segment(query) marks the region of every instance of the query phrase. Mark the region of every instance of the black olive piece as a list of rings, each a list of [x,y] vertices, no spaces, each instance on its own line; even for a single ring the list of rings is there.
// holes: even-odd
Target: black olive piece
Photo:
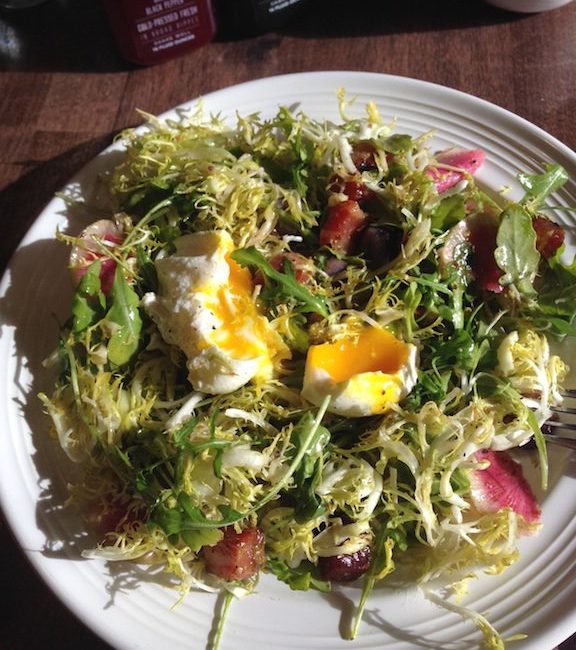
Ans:
[[[403,237],[403,230],[395,226],[385,225],[381,226],[375,225],[369,225],[363,230],[360,241],[360,249],[359,253],[363,255],[369,268],[377,268],[386,264],[394,259],[400,254]]]

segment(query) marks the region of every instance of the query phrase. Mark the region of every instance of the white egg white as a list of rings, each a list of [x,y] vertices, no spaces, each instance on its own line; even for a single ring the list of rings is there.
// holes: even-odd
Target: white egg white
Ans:
[[[180,348],[187,357],[188,379],[196,391],[213,394],[223,394],[233,392],[254,378],[270,376],[273,366],[272,356],[285,352],[279,336],[270,326],[266,318],[258,313],[251,297],[244,288],[233,286],[228,255],[235,249],[230,235],[224,231],[204,231],[183,236],[176,241],[176,250],[174,254],[156,261],[159,284],[159,294],[149,293],[143,297],[143,306],[154,321],[165,341]]]

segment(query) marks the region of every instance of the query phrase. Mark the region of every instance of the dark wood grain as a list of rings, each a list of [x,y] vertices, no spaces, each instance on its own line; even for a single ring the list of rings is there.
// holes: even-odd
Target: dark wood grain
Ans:
[[[92,0],[50,0],[37,8],[16,12],[0,11],[0,266],[4,268],[14,248],[46,203],[67,178],[105,147],[121,129],[139,123],[138,108],[155,114],[201,94],[244,81],[285,73],[320,70],[359,70],[404,75],[457,88],[504,107],[543,128],[573,149],[576,145],[576,2],[546,14],[518,15],[492,8],[479,0],[404,0],[400,2],[324,0],[312,0],[311,9],[280,31],[237,40],[220,39],[185,56],[154,67],[139,68],[120,59],[99,2]],[[106,650],[107,646],[67,612],[31,568],[11,536],[5,521],[0,518],[0,650],[44,650],[54,648]],[[574,640],[562,646],[575,649]]]

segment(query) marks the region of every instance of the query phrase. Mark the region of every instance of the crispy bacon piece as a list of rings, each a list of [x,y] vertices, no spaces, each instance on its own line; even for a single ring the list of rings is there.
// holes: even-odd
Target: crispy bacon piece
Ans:
[[[249,579],[257,573],[266,561],[263,532],[257,528],[249,528],[238,533],[231,527],[226,527],[224,531],[224,537],[215,546],[206,546],[201,550],[207,572],[229,581]]]
[[[547,218],[541,215],[536,215],[532,221],[532,225],[536,233],[536,248],[541,255],[545,258],[552,257],[564,242],[565,234],[564,229],[559,225]]]
[[[368,141],[361,141],[352,145],[351,157],[354,164],[358,171],[364,171],[376,169],[377,167],[375,156],[376,150],[373,144]]]
[[[369,569],[371,560],[371,548],[367,546],[354,553],[327,557],[320,557],[318,563],[321,579],[337,582],[350,582],[356,580]]]
[[[291,263],[297,283],[304,284],[309,282],[311,278],[311,261],[303,255],[291,252],[277,254],[270,258],[270,265],[275,269],[279,271],[283,271],[284,261],[286,259]]]
[[[374,192],[363,183],[357,181],[349,180],[344,183],[343,193],[351,200],[355,200],[360,204],[367,202],[374,198]]]
[[[329,187],[330,191],[334,193],[344,194],[348,199],[356,201],[361,205],[374,199],[374,192],[369,188],[360,180],[356,180],[352,178],[344,179],[336,176],[333,179]]]
[[[320,231],[320,246],[330,246],[335,252],[345,254],[350,254],[354,247],[358,234],[366,224],[368,220],[368,216],[362,209],[357,201],[349,200],[335,204],[329,208],[325,222]]]

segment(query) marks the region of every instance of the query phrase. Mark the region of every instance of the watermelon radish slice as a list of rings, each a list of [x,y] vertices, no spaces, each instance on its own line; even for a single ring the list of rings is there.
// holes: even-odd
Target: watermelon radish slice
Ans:
[[[106,256],[106,249],[112,249],[123,241],[123,234],[114,221],[103,219],[91,224],[84,229],[79,236],[78,244],[72,248],[69,263],[69,267],[74,285],[77,285],[92,263],[98,260],[102,261],[100,276],[102,291],[107,295],[110,291],[113,283],[116,264],[115,260]]]
[[[458,148],[451,148],[436,155],[436,165],[427,168],[426,173],[433,181],[438,193],[442,193],[454,186],[461,181],[468,175],[474,174],[481,166],[485,159],[485,154],[481,149],[469,150]]]
[[[497,512],[508,507],[521,516],[529,524],[539,523],[541,513],[538,503],[528,483],[523,475],[521,466],[507,452],[501,451],[481,450],[475,454],[476,461],[489,461],[489,466],[484,469],[475,470],[472,475],[471,484],[473,502],[477,509],[484,513]]]

